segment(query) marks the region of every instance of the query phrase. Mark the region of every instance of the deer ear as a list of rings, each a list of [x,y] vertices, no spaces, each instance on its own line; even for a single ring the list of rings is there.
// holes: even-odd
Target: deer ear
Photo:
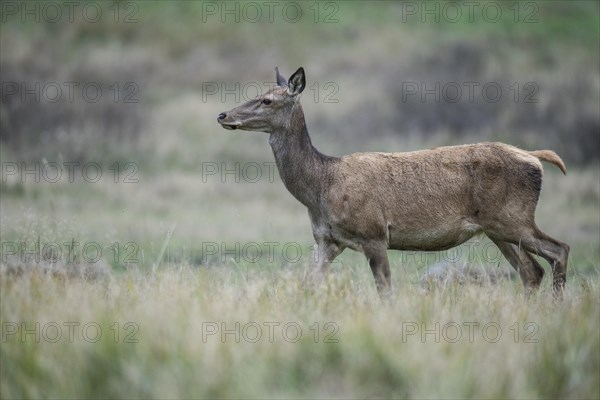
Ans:
[[[278,67],[275,67],[276,77],[276,81],[277,85],[283,87],[287,87],[287,81],[279,72]]]
[[[306,82],[305,81],[305,75],[304,70],[301,66],[290,78],[287,84],[288,88],[288,94],[292,95],[296,95],[300,94],[304,90]]]

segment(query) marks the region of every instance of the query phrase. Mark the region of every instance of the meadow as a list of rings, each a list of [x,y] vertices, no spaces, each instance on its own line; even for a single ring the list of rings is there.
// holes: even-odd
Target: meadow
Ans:
[[[600,58],[600,7],[595,1],[503,3],[504,18],[491,24],[485,14],[454,22],[439,10],[440,22],[423,18],[420,2],[314,3],[283,2],[278,5],[300,4],[304,16],[292,24],[289,16],[252,22],[238,2],[240,20],[222,14],[217,2],[97,2],[105,16],[92,24],[77,14],[73,22],[39,22],[3,7],[1,32],[0,183],[0,398],[598,398],[600,365]],[[325,154],[340,155],[360,151],[403,151],[454,144],[499,140],[529,149],[553,148],[567,162],[567,176],[547,163],[536,218],[542,230],[571,246],[565,295],[561,301],[552,298],[550,266],[542,259],[546,274],[540,292],[528,299],[510,265],[484,236],[444,252],[389,252],[394,290],[389,299],[379,299],[366,259],[347,249],[319,282],[307,284],[313,238],[306,210],[285,189],[276,170],[267,134],[222,130],[215,118],[273,81],[275,65],[287,76],[304,65],[309,85],[301,98],[313,144]],[[474,100],[447,98],[468,81],[502,88],[503,98],[493,102],[477,89]],[[66,82],[99,84],[105,94],[96,102],[77,89],[69,100]],[[65,91],[59,101],[53,101],[53,81]],[[440,99],[423,93],[439,84]],[[40,83],[39,101],[29,94]],[[447,2],[431,2],[443,10]]]

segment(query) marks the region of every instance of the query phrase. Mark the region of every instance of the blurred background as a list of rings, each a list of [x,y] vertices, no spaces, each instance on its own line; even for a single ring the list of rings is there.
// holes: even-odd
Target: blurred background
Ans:
[[[180,1],[59,3],[55,2],[2,2],[0,77],[3,85],[0,111],[2,240],[40,238],[95,240],[107,249],[114,242],[140,244],[136,259],[145,267],[166,260],[204,264],[203,243],[295,241],[310,247],[312,237],[305,209],[286,192],[277,175],[269,179],[274,164],[266,133],[224,131],[216,122],[217,115],[273,86],[275,65],[287,77],[302,65],[309,81],[301,99],[315,147],[327,154],[340,155],[360,151],[399,151],[484,141],[501,141],[529,149],[553,149],[565,160],[570,175],[560,177],[553,166],[545,165],[546,178],[538,223],[551,234],[584,249],[582,269],[593,268],[598,257],[600,124],[599,2],[593,1],[509,2],[218,2]],[[44,175],[46,165],[59,166],[63,175],[56,182]],[[101,177],[96,182],[88,175],[100,169]],[[111,263],[116,268],[124,265],[121,259]]]

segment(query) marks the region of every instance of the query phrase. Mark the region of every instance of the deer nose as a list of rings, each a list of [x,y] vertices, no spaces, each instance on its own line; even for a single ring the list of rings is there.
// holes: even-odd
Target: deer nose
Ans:
[[[220,113],[218,116],[217,120],[219,121],[223,120],[226,116],[226,113]]]

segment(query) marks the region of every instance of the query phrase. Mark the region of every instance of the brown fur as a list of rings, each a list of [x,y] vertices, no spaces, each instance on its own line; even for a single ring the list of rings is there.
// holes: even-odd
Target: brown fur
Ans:
[[[218,121],[226,129],[260,130],[272,134],[269,139],[281,177],[287,189],[308,209],[315,241],[315,262],[317,270],[324,268],[347,247],[362,252],[368,258],[379,292],[387,292],[391,287],[387,249],[434,251],[448,249],[463,243],[474,235],[483,232],[496,244],[514,268],[519,272],[528,293],[534,291],[540,284],[545,271],[529,253],[542,256],[554,267],[554,290],[559,294],[564,287],[569,246],[546,235],[536,227],[534,216],[542,181],[542,160],[552,163],[565,172],[564,162],[551,150],[527,151],[502,143],[483,143],[401,153],[356,153],[339,158],[323,155],[312,145],[299,101],[299,94],[305,86],[304,70],[299,69],[285,85],[282,77],[277,73],[278,86],[262,96],[219,116]]]
[[[543,161],[551,163],[555,165],[566,175],[566,168],[561,158],[554,152],[550,150],[540,150],[536,151],[530,151],[529,153],[534,156]]]

